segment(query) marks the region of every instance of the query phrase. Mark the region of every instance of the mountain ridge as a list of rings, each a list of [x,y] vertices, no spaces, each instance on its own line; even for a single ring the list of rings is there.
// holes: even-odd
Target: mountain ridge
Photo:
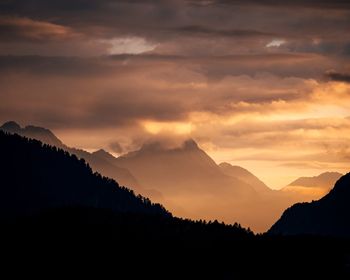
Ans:
[[[285,210],[281,217],[270,229],[267,233],[274,235],[313,235],[336,236],[350,236],[350,224],[349,220],[350,214],[350,173],[347,173],[336,182],[333,189],[326,195],[319,200],[306,203],[298,203]]]
[[[9,133],[15,133],[29,138],[38,140],[44,143],[61,148],[86,160],[91,166],[95,170],[101,173],[106,176],[116,179],[119,183],[126,186],[131,187],[138,192],[144,191],[142,187],[130,172],[130,171],[111,163],[111,162],[101,157],[96,156],[92,153],[80,149],[69,147],[62,142],[51,130],[44,128],[32,125],[28,125],[23,128],[22,129],[20,125],[13,121],[10,121],[3,124],[0,129]]]
[[[329,187],[334,185],[337,180],[342,176],[345,175],[338,172],[324,172],[316,176],[304,177],[300,177],[295,180],[286,186],[294,186],[313,187],[324,187],[329,188]]]
[[[29,216],[39,212],[44,209],[67,207],[85,207],[101,209],[109,209],[116,213],[144,213],[168,216],[172,215],[161,205],[152,203],[149,199],[135,195],[133,191],[121,186],[115,181],[92,171],[84,159],[79,159],[74,155],[62,149],[41,142],[36,140],[0,131],[0,151],[1,155],[0,162],[2,175],[0,213],[1,218],[7,219],[19,216]]]
[[[257,191],[268,192],[273,190],[271,189],[257,177],[251,173],[251,172],[244,168],[239,166],[234,166],[229,163],[225,162],[223,162],[219,164],[220,169],[227,175],[238,178],[239,179],[245,182],[250,185]]]

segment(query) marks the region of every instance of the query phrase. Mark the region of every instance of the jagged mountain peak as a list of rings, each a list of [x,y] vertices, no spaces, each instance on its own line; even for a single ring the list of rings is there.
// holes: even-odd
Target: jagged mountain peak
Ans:
[[[197,143],[192,139],[188,139],[184,141],[182,145],[182,148],[187,149],[199,149],[199,147]]]
[[[21,126],[17,123],[14,121],[7,121],[9,122],[5,122],[0,128],[5,131],[13,132],[18,131],[21,129]]]

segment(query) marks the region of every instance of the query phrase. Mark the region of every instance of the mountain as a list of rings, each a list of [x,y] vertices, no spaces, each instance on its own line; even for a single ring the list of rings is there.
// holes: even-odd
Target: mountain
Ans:
[[[65,145],[48,129],[40,127],[29,125],[23,128],[20,127],[20,125],[13,121],[11,121],[4,123],[0,128],[0,130],[2,130],[9,133],[15,133],[24,136],[28,138],[36,139],[44,143],[61,148],[65,148]]]
[[[284,192],[297,195],[301,195],[304,199],[304,201],[310,201],[318,199],[327,194],[335,183],[343,174],[336,172],[326,172],[317,176],[311,177],[301,177],[297,179],[280,190]]]
[[[287,187],[318,187],[323,188],[330,189],[331,185],[332,187],[338,179],[343,176],[343,174],[336,172],[325,172],[317,176],[311,177],[301,177],[297,179],[288,185]]]
[[[287,209],[279,220],[273,225],[269,231],[269,234],[294,235],[309,235],[344,236],[350,237],[350,172],[339,179],[332,190],[325,196],[319,200],[308,203],[298,203]]]
[[[167,207],[170,211],[176,215],[196,219],[204,219],[211,220],[216,219],[230,223],[238,219],[245,226],[250,226],[255,230],[259,231],[266,230],[267,224],[266,219],[262,215],[270,216],[265,211],[256,214],[254,210],[257,204],[261,199],[260,194],[256,192],[252,186],[237,178],[229,176],[223,173],[220,167],[192,140],[187,140],[178,147],[170,148],[159,142],[153,142],[145,144],[138,150],[119,157],[117,159],[117,165],[128,169],[140,183],[144,188],[151,188],[162,193],[164,198],[157,200]],[[274,220],[269,218],[269,222]]]
[[[328,240],[292,239],[285,239],[256,236],[250,231],[243,228],[238,224],[226,225],[217,221],[207,222],[176,218],[160,205],[140,196],[135,196],[131,190],[119,186],[115,181],[93,172],[86,162],[64,150],[30,139],[0,131],[0,203],[1,251],[7,258],[2,262],[12,270],[19,265],[25,268],[25,274],[30,273],[39,263],[56,272],[69,267],[64,273],[72,273],[72,268],[79,275],[104,272],[125,275],[127,279],[140,278],[164,279],[171,272],[171,278],[181,278],[185,275],[194,279],[231,279],[253,277],[258,270],[261,277],[275,275],[279,278],[286,270],[293,278],[301,275],[320,276],[331,275],[330,279],[348,279],[348,277],[337,277],[339,273],[348,275],[348,259],[342,258],[348,251],[349,245],[342,241],[339,247],[333,246],[339,244]],[[130,264],[134,267],[141,269],[130,269]],[[81,260],[82,267],[77,260]]]
[[[44,209],[67,207],[84,207],[102,209],[109,209],[115,213],[140,213],[167,216],[171,215],[161,205],[152,203],[147,199],[140,196],[135,196],[133,192],[125,187],[121,187],[113,180],[94,172],[85,161],[61,149],[44,144],[36,140],[25,138],[18,135],[6,134],[0,130],[0,159],[1,175],[0,218],[7,219],[12,217],[33,215]]]
[[[87,161],[93,170],[116,180],[119,184],[130,187],[135,191],[165,205],[171,211],[178,216],[196,219],[218,220],[230,223],[238,221],[258,232],[265,232],[276,220],[282,211],[296,202],[301,201],[308,201],[305,196],[288,192],[284,193],[275,191],[264,191],[267,187],[262,182],[249,172],[239,167],[225,168],[226,164],[219,166],[192,140],[185,141],[182,145],[176,148],[170,148],[159,142],[146,143],[138,150],[117,158],[102,149],[92,153],[69,147],[60,141],[50,130],[38,127],[29,126],[22,128],[14,122],[8,122],[0,128],[11,133],[16,133],[41,140],[45,143],[59,147]]]
[[[256,202],[258,195],[250,185],[238,179],[224,174],[216,163],[192,140],[186,141],[181,147],[170,149],[165,147],[160,143],[147,143],[140,150],[129,153],[121,157],[117,158],[102,149],[92,153],[65,146],[49,129],[36,128],[42,132],[34,135],[32,126],[24,128],[13,122],[8,122],[0,128],[9,132],[36,138],[46,143],[57,146],[87,161],[93,170],[118,181],[121,185],[125,185],[146,196],[165,205],[176,214],[183,217],[212,220],[217,219],[230,223],[239,220],[246,225],[260,224],[257,228],[260,232],[266,229],[266,221],[253,213],[250,206]],[[246,216],[243,212],[248,212]],[[273,220],[274,216],[268,220]]]
[[[146,144],[139,150],[117,158],[118,165],[130,170],[134,175],[144,186],[156,188],[167,193],[181,193],[192,192],[193,190],[210,193],[216,193],[222,191],[228,191],[232,193],[248,193],[252,194],[255,192],[251,186],[236,178],[233,178],[222,173],[220,169],[217,165],[204,151],[200,149],[195,141],[191,140],[187,140],[179,148],[165,148],[162,144],[158,142]]]
[[[219,164],[219,166],[222,172],[227,175],[238,179],[248,184],[254,188],[256,192],[266,192],[271,191],[271,189],[257,177],[247,170],[239,166],[234,166],[228,163],[224,162]]]
[[[30,138],[35,139],[47,144],[61,148],[86,160],[92,168],[94,170],[99,172],[105,176],[112,178],[116,180],[122,185],[130,187],[137,192],[142,192],[144,191],[140,185],[130,172],[124,168],[115,165],[110,161],[103,157],[101,157],[99,153],[90,153],[83,150],[69,147],[64,144],[48,129],[40,127],[32,126],[32,125],[21,128],[20,125],[13,121],[9,121],[4,124],[0,127],[0,130],[10,133],[14,133]]]
[[[133,174],[140,184],[146,188],[151,188],[162,193],[163,197],[158,200],[176,215],[196,219],[217,219],[230,223],[238,219],[245,226],[250,227],[257,232],[265,232],[279,217],[281,212],[288,207],[299,201],[303,201],[304,196],[270,190],[265,184],[247,170],[226,164],[217,165],[197,144],[194,140],[187,140],[180,146],[176,148],[170,148],[159,142],[152,142],[145,144],[137,151],[131,152],[115,159],[116,165],[126,168]]]

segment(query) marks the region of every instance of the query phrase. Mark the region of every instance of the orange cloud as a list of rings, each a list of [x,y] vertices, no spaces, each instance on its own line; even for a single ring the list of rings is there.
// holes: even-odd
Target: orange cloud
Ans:
[[[35,41],[62,40],[76,36],[78,36],[78,34],[68,27],[44,21],[33,20],[29,18],[19,17],[11,17],[8,16],[4,17],[0,17],[0,30],[1,36],[8,40],[12,41],[17,40],[23,41],[24,40]]]

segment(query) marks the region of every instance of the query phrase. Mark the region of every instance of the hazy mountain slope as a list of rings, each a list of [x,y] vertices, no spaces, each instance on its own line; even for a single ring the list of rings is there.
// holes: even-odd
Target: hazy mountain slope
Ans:
[[[266,192],[271,191],[271,189],[257,177],[247,170],[239,166],[234,166],[228,163],[224,162],[219,164],[219,166],[222,172],[227,175],[233,177],[237,178],[253,187],[257,192]]]
[[[326,195],[335,183],[343,174],[336,172],[326,172],[317,176],[309,177],[301,177],[297,179],[285,187],[280,191],[293,194],[298,194],[304,198],[304,201],[309,201],[318,199]]]
[[[297,203],[285,211],[280,219],[273,225],[269,231],[270,234],[294,235],[301,234],[323,235],[342,236],[346,236],[350,237],[350,172],[339,179],[332,190],[320,200],[309,203]]]
[[[236,178],[224,174],[219,167],[192,139],[177,148],[166,148],[159,143],[153,143],[145,145],[139,150],[118,158],[118,164],[130,170],[143,187],[151,187],[163,193],[163,199],[158,200],[176,215],[198,219],[218,219],[229,223],[238,219],[244,225],[250,227],[256,231],[265,231],[275,220],[281,211],[291,204],[280,204],[271,206],[271,201],[267,201],[248,184]]]
[[[244,182],[226,175],[222,173],[220,169],[212,159],[202,150],[198,146],[193,140],[187,140],[181,147],[170,149],[165,148],[159,143],[153,143],[145,145],[139,150],[120,157],[117,160],[118,164],[123,167],[129,169],[144,186],[156,188],[168,193],[176,193],[197,191],[211,193],[217,193],[221,191],[228,191],[232,193],[243,194],[254,194],[253,188]]]
[[[11,121],[1,125],[0,130],[2,130],[11,133],[16,133],[23,136],[41,141],[44,143],[61,148],[70,152],[84,159],[89,163],[93,170],[97,171],[104,175],[114,179],[118,181],[122,185],[127,186],[138,192],[142,192],[143,190],[141,186],[129,171],[124,168],[115,165],[109,161],[99,156],[90,153],[83,150],[69,147],[62,143],[49,129],[33,126],[28,126],[21,128],[16,122]]]
[[[339,178],[343,176],[343,174],[336,172],[325,172],[317,176],[309,177],[301,177],[292,182],[287,186],[290,187],[295,186],[308,187],[318,187],[330,189],[335,183]]]

